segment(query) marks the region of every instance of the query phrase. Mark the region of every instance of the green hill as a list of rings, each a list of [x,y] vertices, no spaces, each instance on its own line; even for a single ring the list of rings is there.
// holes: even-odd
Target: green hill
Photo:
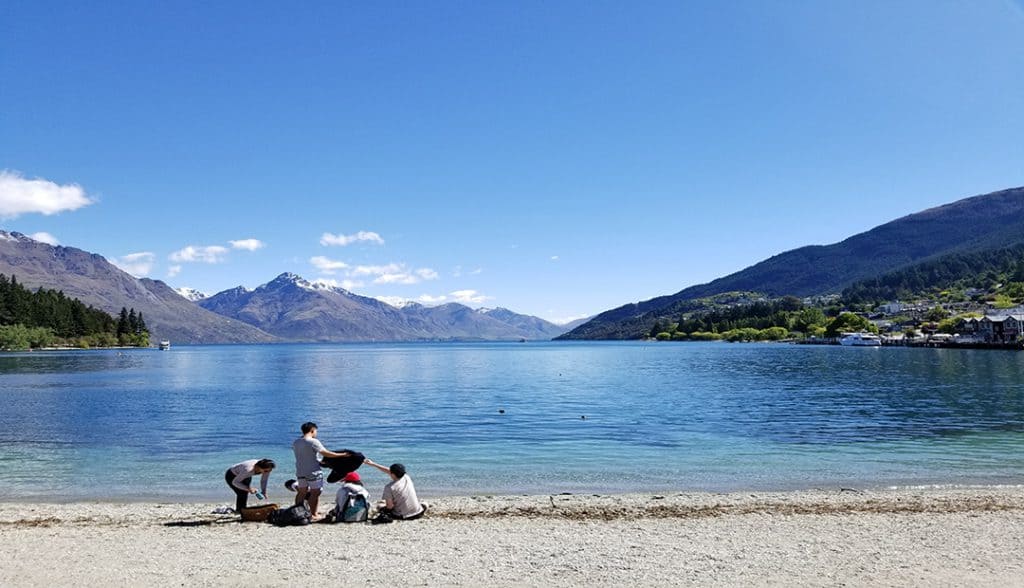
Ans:
[[[1024,186],[973,197],[903,217],[831,245],[803,247],[779,254],[745,269],[705,284],[688,287],[674,294],[622,306],[600,314],[590,321],[563,335],[559,339],[631,339],[645,336],[658,318],[678,314],[688,301],[734,291],[756,291],[770,297],[836,294],[855,283],[945,255],[974,253],[1024,244]]]

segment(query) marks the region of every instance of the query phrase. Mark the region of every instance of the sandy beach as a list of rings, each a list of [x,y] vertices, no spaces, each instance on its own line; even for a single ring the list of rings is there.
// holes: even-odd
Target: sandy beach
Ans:
[[[80,585],[282,585],[317,582],[339,585],[625,585],[1021,585],[1024,569],[1024,487],[985,487],[964,489],[830,490],[778,493],[509,496],[475,496],[432,499],[428,518],[385,525],[321,525],[281,528],[210,513],[218,504],[79,503],[69,504],[0,503],[0,586]]]

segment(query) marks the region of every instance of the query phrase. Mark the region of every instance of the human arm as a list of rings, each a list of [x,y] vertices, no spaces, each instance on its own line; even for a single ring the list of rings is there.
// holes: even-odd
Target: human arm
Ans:
[[[365,464],[375,468],[386,474],[390,474],[390,469],[374,462],[371,459],[367,458],[363,460]]]
[[[232,471],[234,477],[232,481],[232,486],[240,490],[250,492],[254,491],[249,486],[248,480],[251,480],[252,472],[244,470],[240,473],[235,472],[232,468]]]
[[[342,458],[351,455],[348,451],[338,452],[333,452],[328,450],[325,448],[319,451],[322,456],[329,458]]]
[[[270,474],[272,470],[265,470],[262,475],[260,484],[261,492],[265,497],[267,492],[267,488]]]

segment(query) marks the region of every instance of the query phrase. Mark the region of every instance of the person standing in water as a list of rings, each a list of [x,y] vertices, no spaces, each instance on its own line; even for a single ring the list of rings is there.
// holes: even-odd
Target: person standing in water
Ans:
[[[247,506],[248,495],[257,493],[257,489],[251,486],[252,476],[261,475],[260,492],[265,496],[270,473],[277,466],[273,460],[267,458],[258,460],[247,460],[231,466],[225,473],[225,480],[228,485],[236,494],[236,505],[235,510],[240,513]]]

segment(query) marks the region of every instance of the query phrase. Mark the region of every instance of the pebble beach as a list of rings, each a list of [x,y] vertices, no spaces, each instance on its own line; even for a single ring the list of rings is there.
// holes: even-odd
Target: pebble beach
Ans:
[[[235,516],[212,514],[222,504],[194,503],[173,504],[85,502],[65,504],[0,503],[0,586],[142,585],[278,586],[325,581],[331,585],[425,585],[498,586],[653,585],[785,586],[1020,585],[1024,570],[1024,486],[864,490],[841,489],[775,493],[676,493],[607,495],[470,496],[427,499],[431,510],[422,520],[381,525],[342,524],[279,528],[263,523],[240,523]]]

